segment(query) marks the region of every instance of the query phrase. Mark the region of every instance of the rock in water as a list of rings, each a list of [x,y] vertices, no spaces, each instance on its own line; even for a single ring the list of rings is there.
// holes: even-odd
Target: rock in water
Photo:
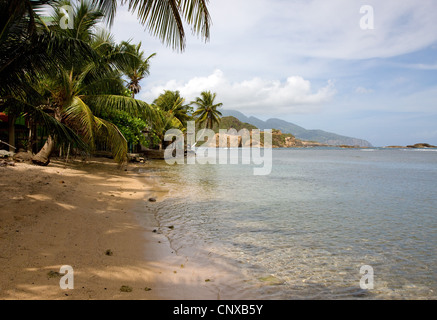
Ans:
[[[428,144],[429,143],[418,143],[414,145],[408,145],[407,148],[437,148],[436,146]]]

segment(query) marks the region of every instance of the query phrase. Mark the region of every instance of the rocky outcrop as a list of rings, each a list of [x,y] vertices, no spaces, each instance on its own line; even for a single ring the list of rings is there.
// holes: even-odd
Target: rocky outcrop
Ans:
[[[273,147],[278,148],[294,148],[309,147],[313,147],[330,146],[325,144],[313,141],[309,141],[301,140],[295,137],[294,135],[286,133],[285,134],[280,130],[273,130],[272,135],[272,141]]]
[[[205,147],[219,147],[223,146],[230,147],[265,147],[263,133],[261,132],[259,140],[250,130],[250,139],[242,139],[241,135],[235,134],[222,134],[216,133],[214,138],[201,146]],[[305,147],[328,146],[321,143],[310,141],[303,141],[298,139],[294,136],[290,134],[284,134],[279,130],[272,130],[272,148],[294,148]]]
[[[303,145],[303,147],[327,147],[331,145],[329,145],[317,142],[311,141],[305,141],[301,140],[301,142]]]
[[[400,146],[394,145],[396,146],[388,146],[384,148],[388,148],[395,149],[400,148],[398,149],[405,148],[419,149],[426,148],[437,148],[437,146],[431,145],[427,143],[416,143],[418,144],[404,146]]]
[[[425,143],[417,143],[417,144],[405,146],[408,148],[437,148],[437,146],[435,146]]]
[[[211,141],[207,141],[206,143],[201,145],[203,147],[209,147],[209,148],[225,146],[229,148],[232,147],[250,147],[254,146],[255,147],[260,145],[259,141],[254,141],[252,138],[252,134],[250,135],[251,139],[245,139],[245,141],[244,142],[241,136],[241,135],[226,134],[222,134],[216,133],[214,137]]]

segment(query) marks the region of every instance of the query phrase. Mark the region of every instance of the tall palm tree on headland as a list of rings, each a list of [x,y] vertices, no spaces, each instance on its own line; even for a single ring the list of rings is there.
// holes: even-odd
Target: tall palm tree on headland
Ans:
[[[208,91],[201,92],[201,97],[197,97],[194,102],[193,100],[191,103],[197,106],[197,110],[193,113],[193,117],[197,118],[198,123],[201,125],[205,124],[205,128],[212,129],[215,123],[219,124],[222,116],[221,112],[216,109],[220,107],[224,104],[220,103],[215,104],[214,101],[216,98],[216,93],[212,93]]]

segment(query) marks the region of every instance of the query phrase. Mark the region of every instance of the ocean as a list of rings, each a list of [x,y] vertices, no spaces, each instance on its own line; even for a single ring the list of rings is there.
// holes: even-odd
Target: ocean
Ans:
[[[301,149],[273,149],[272,171],[269,175],[257,176],[253,174],[254,165],[238,164],[199,164],[169,165],[162,161],[154,161],[149,169],[158,172],[163,186],[169,190],[169,196],[158,204],[155,215],[160,231],[165,234],[176,254],[186,257],[187,261],[196,260],[228,270],[235,277],[221,290],[229,290],[234,298],[265,299],[437,299],[437,149],[378,149],[305,148]]]

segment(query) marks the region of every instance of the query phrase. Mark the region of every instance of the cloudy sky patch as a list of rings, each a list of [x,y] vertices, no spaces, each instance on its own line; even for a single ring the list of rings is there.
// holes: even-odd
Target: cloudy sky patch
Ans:
[[[260,78],[255,78],[238,82],[233,82],[227,78],[223,72],[217,69],[211,75],[204,77],[195,77],[184,83],[172,80],[160,86],[154,86],[141,97],[145,100],[151,101],[166,90],[179,90],[188,103],[196,98],[199,94],[199,89],[212,91],[218,94],[217,98],[226,105],[228,109],[234,109],[251,114],[263,114],[268,106],[275,106],[272,111],[272,114],[295,113],[312,113],[317,111],[323,103],[330,101],[335,94],[335,87],[333,81],[328,81],[326,85],[320,88],[316,91],[312,90],[310,81],[306,80],[299,76],[291,76],[282,82],[278,80],[268,80]]]
[[[149,35],[124,6],[119,10],[112,31],[119,41],[131,38],[135,43],[141,41],[146,54],[158,53],[151,63],[151,75],[142,82],[143,89],[139,96],[151,103],[164,89],[180,90],[188,102],[204,90],[213,90],[224,107],[266,119],[274,116],[306,127],[324,129],[369,140],[375,145],[415,143],[412,139],[423,133],[422,141],[436,144],[435,127],[437,120],[437,59],[437,0],[369,0],[365,1],[349,0],[210,0],[210,11],[213,22],[210,42],[204,43],[194,36],[188,36],[186,50],[183,54],[174,52]],[[360,10],[363,5],[371,5],[374,13],[374,29],[364,30],[359,26],[363,15]],[[407,117],[398,116],[400,112],[409,112]],[[416,112],[417,117],[412,117],[410,112]],[[403,127],[409,130],[398,130]]]

